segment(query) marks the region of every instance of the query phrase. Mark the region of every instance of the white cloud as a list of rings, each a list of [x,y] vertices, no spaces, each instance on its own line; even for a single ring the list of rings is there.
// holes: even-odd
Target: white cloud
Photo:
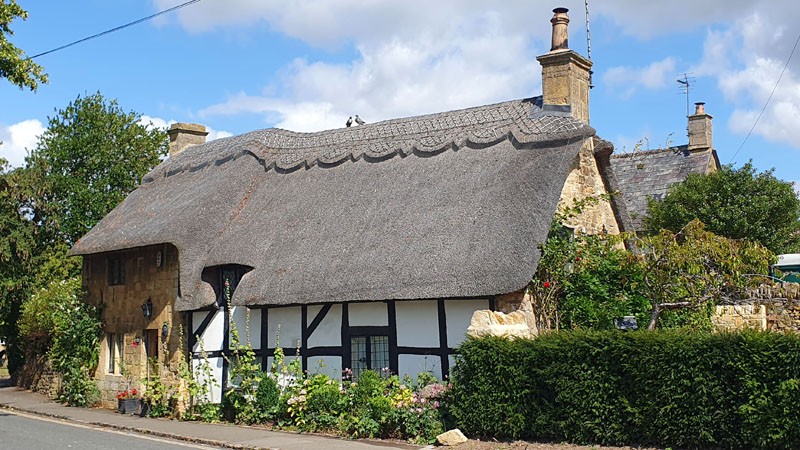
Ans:
[[[535,58],[537,51],[529,47],[530,37],[521,29],[511,31],[504,27],[500,16],[490,11],[479,18],[471,17],[453,21],[443,29],[428,30],[412,37],[396,37],[358,45],[359,59],[343,63],[308,62],[302,59],[296,60],[283,71],[278,88],[273,87],[269,92],[280,92],[281,96],[240,93],[231,96],[225,101],[200,111],[201,118],[220,114],[260,113],[279,127],[300,131],[312,131],[343,126],[347,117],[357,114],[369,121],[441,111],[539,94],[540,70]],[[481,33],[464,33],[473,20],[482,20]]]
[[[165,18],[164,23],[175,22],[194,34],[214,29],[236,34],[249,27],[265,27],[318,48],[333,51],[346,47],[358,50],[356,59],[338,63],[298,60],[284,68],[282,77],[261,92],[241,92],[201,111],[200,116],[206,118],[219,114],[259,114],[270,124],[303,132],[341,126],[347,117],[356,113],[371,121],[431,112],[538,94],[540,78],[535,56],[548,50],[550,3],[518,0],[491,3],[480,0],[399,1],[389,0],[297,0],[289,7],[281,0],[232,0],[225,2],[200,2]],[[592,21],[637,40],[706,29],[703,59],[690,69],[698,77],[712,77],[735,107],[728,127],[742,135],[763,105],[794,41],[800,21],[800,3],[793,0],[679,0],[664,2],[631,0],[607,0],[591,4]],[[795,105],[800,105],[800,55],[796,55],[770,105],[755,132],[767,138],[800,148],[800,122]],[[628,98],[640,90],[655,90],[674,84],[677,62],[672,57],[648,63],[635,54],[628,65],[608,69],[604,81]],[[571,9],[571,47],[584,54],[584,1],[568,0],[561,3]],[[176,5],[174,0],[153,0],[157,9]]]
[[[765,10],[740,18],[724,31],[710,31],[706,39],[703,58],[695,71],[700,74],[715,77],[719,87],[726,99],[734,105],[728,125],[731,131],[743,136],[753,129],[753,133],[769,141],[787,144],[795,148],[800,148],[800,92],[800,54],[795,54],[787,67],[786,61],[797,38],[797,29],[789,27],[790,22],[800,20],[800,7],[785,7],[782,14],[776,14],[775,8]]]
[[[488,5],[484,0],[439,0],[435,2],[424,0],[409,0],[401,2],[390,0],[342,0],[335,2],[323,0],[295,0],[289,8],[283,0],[229,0],[225,2],[201,2],[178,11],[175,17],[180,25],[191,32],[198,33],[220,28],[237,29],[266,23],[272,29],[320,48],[332,49],[350,42],[374,42],[399,37],[403,39],[412,38],[422,32],[446,29],[456,22],[465,25],[462,31],[465,36],[477,29],[488,13],[501,17],[506,28],[518,30],[528,29],[542,37],[549,36],[549,27],[530,27],[530,18],[547,17],[553,7],[543,2],[531,2],[523,0],[511,0]],[[157,9],[175,6],[175,0],[153,0]],[[566,4],[577,11],[582,11],[583,3],[576,0],[567,0]]]
[[[142,115],[138,123],[149,128],[154,128],[169,129],[167,128],[178,121],[171,119],[167,120],[161,118]],[[222,130],[216,130],[208,126],[205,127],[208,133],[206,140],[209,141],[232,136],[232,133]]]
[[[38,119],[27,120],[8,126],[4,126],[0,125],[0,139],[3,143],[0,146],[0,156],[8,160],[11,167],[20,167],[24,165],[24,159],[36,145],[38,138],[46,129]]]
[[[644,67],[619,66],[608,69],[603,77],[603,81],[624,98],[631,97],[639,88],[652,89],[650,90],[664,88],[674,77],[676,63],[673,57],[668,57],[660,61],[656,61]]]

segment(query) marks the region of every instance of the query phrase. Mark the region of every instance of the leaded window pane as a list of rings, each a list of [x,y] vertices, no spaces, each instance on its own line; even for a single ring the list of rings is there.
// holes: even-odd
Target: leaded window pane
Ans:
[[[371,362],[370,369],[378,371],[389,367],[389,341],[388,336],[370,336]]]

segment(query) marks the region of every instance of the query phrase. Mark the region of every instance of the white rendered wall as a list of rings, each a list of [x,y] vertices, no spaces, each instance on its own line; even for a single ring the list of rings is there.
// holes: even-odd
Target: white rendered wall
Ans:
[[[441,363],[441,357],[434,355],[414,355],[400,354],[398,357],[399,368],[398,372],[401,377],[406,374],[416,381],[417,375],[422,372],[431,372],[438,380],[442,380]]]
[[[224,327],[225,321],[223,311],[215,311],[213,318],[204,332],[199,336],[195,345],[192,350],[194,352],[201,352],[201,343],[204,350],[208,352],[222,350],[223,345]],[[199,327],[209,312],[205,311],[192,313],[192,334],[196,336]]]
[[[388,326],[388,309],[386,303],[379,301],[364,303],[349,303],[348,307],[349,313],[349,326]]]
[[[308,347],[311,348],[323,346],[341,346],[342,304],[334,304],[320,323],[316,329],[308,338]],[[307,316],[309,326],[322,308],[322,306],[308,306],[307,311]],[[338,364],[337,368],[341,368],[341,363]],[[308,367],[311,368],[310,362]]]
[[[240,342],[243,345],[248,345],[255,350],[260,349],[261,341],[261,309],[249,309],[244,306],[236,306],[231,308],[231,315],[233,323],[237,329]]]
[[[395,303],[397,328],[397,345],[409,347],[439,347],[439,329],[437,303],[435,300],[426,300],[422,301],[398,301]]]
[[[223,357],[214,357],[216,358],[200,359],[192,359],[193,368],[195,375],[195,379],[202,383],[203,379],[205,375],[201,369],[202,365],[207,361],[211,370],[211,374],[212,380],[205,380],[210,382],[210,391],[205,395],[205,400],[212,403],[221,403],[222,399],[222,393],[221,386]]]
[[[445,300],[445,310],[447,321],[447,341],[448,347],[453,348],[462,343],[466,338],[466,332],[471,320],[472,315],[475,311],[489,309],[489,301],[485,299],[473,300],[475,299],[466,299],[462,300]]]
[[[280,346],[285,348],[288,347],[295,347],[295,342],[301,340],[301,324],[302,316],[300,307],[283,307],[279,308],[271,308],[267,311],[268,317],[268,340],[270,348],[276,348],[276,334],[280,324]]]
[[[332,378],[341,379],[342,358],[338,356],[314,356],[307,359],[308,372],[310,375],[321,373],[325,374]]]

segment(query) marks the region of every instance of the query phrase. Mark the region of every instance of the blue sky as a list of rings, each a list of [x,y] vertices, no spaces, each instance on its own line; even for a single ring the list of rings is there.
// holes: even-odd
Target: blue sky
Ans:
[[[343,126],[348,116],[358,114],[369,122],[454,109],[541,94],[541,72],[535,57],[548,51],[552,7],[570,7],[570,47],[586,56],[584,2],[453,0],[424,1],[358,0],[202,0],[186,8],[37,59],[51,80],[34,94],[0,80],[0,155],[19,166],[54,111],[81,95],[99,92],[161,127],[175,121],[202,123],[212,130],[211,138],[275,126],[298,131],[314,131]],[[686,139],[686,102],[675,79],[689,71],[693,79],[690,102],[703,101],[714,120],[714,145],[723,164],[752,161],[761,171],[774,167],[779,178],[800,182],[800,49],[792,58],[773,97],[747,143],[737,151],[768,98],[800,33],[800,5],[790,0],[720,0],[652,2],[629,0],[590,1],[594,88],[591,93],[591,121],[600,136],[615,143],[618,152],[633,151],[638,141],[642,149],[684,144]],[[75,0],[63,3],[46,0],[17,0],[29,13],[29,20],[13,22],[12,42],[33,55],[174,6],[184,0]]]

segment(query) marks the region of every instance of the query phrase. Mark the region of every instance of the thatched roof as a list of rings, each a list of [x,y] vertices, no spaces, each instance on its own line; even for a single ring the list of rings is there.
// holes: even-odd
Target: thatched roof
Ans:
[[[648,210],[648,197],[657,200],[662,199],[673,184],[684,181],[689,174],[706,174],[710,167],[720,168],[715,150],[711,149],[690,152],[685,146],[672,148],[619,154],[612,154],[610,161],[610,166],[618,184],[618,189],[622,194],[622,200],[627,211],[619,218],[624,231],[642,231],[643,222]]]
[[[279,129],[261,130],[192,147],[162,163],[143,179],[143,184],[77,243],[71,254],[83,255],[163,243],[175,244],[180,254],[180,297],[175,304],[179,310],[192,310],[213,304],[215,297],[209,285],[200,279],[203,268],[236,263],[254,268],[244,276],[232,299],[233,304],[273,305],[343,301],[483,296],[510,292],[523,288],[533,275],[540,256],[536,246],[544,240],[570,167],[585,139],[595,133],[589,126],[562,114],[549,115],[530,99],[314,133],[297,133]]]

